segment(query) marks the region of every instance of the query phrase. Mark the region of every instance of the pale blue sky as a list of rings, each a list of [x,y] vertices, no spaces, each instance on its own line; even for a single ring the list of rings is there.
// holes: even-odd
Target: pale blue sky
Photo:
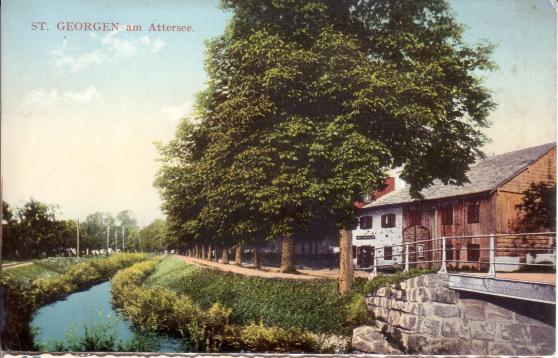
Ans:
[[[109,211],[114,214],[123,209],[133,209],[143,225],[160,216],[160,199],[152,184],[158,165],[153,141],[170,139],[179,118],[189,113],[196,92],[203,88],[206,77],[203,67],[205,40],[222,33],[230,15],[217,8],[217,0],[182,1],[62,0],[3,0],[2,5],[2,173],[4,181],[4,198],[11,204],[20,205],[31,197],[52,204],[59,204],[64,218],[82,218],[95,211]],[[472,44],[484,38],[497,45],[493,58],[500,69],[483,75],[499,106],[491,115],[493,126],[485,132],[493,141],[484,148],[488,154],[504,152],[555,140],[556,102],[556,13],[550,0],[451,0],[457,20],[466,26],[465,39]],[[104,21],[143,25],[143,31],[136,33],[72,32],[56,31],[58,21]],[[193,26],[194,33],[147,32],[150,22]],[[47,21],[50,31],[31,31],[32,21]]]

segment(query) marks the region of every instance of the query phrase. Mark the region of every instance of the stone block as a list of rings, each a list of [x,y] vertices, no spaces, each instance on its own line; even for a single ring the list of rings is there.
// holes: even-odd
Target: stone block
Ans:
[[[477,340],[473,339],[468,341],[468,344],[462,353],[462,354],[477,355],[487,355],[488,353],[488,341],[482,340]]]
[[[385,297],[387,292],[387,288],[385,287],[380,287],[375,293],[376,296],[379,297]]]
[[[352,338],[351,345],[354,349],[362,352],[371,353],[374,346],[374,342],[384,340],[384,336],[374,327],[370,326],[362,326],[354,329]]]
[[[461,354],[463,350],[463,347],[465,343],[461,340],[456,338],[449,339],[445,338],[434,338],[429,340],[428,349],[426,353],[439,355],[440,354],[445,354],[452,355]]]
[[[387,323],[393,326],[395,326],[399,325],[401,317],[401,315],[400,311],[390,310],[389,310],[387,318]]]
[[[440,328],[441,324],[440,321],[434,320],[427,318],[421,318],[420,321],[419,327],[419,331],[421,334],[425,334],[436,337],[440,335]]]
[[[411,302],[402,302],[401,309],[404,312],[416,315],[420,314],[419,313],[419,306],[417,303]]]
[[[500,324],[499,328],[500,337],[504,340],[516,343],[523,342],[528,342],[532,339],[528,336],[529,333],[528,326],[523,324],[511,323],[513,324]]]
[[[400,317],[400,319],[399,326],[403,329],[410,331],[417,331],[417,327],[418,317],[414,315],[402,313]]]
[[[433,314],[433,310],[432,305],[428,304],[418,304],[418,308],[419,312],[418,312],[420,316],[430,316]]]
[[[458,324],[456,320],[446,320],[442,323],[441,332],[441,336],[447,338],[453,338],[458,336],[457,325]]]
[[[539,344],[544,343],[542,344],[554,345],[556,332],[555,328],[551,326],[547,325],[542,326],[529,326],[529,336],[534,343]]]
[[[470,323],[470,334],[473,339],[488,340],[493,340],[497,332],[496,328],[496,324],[492,322],[482,321],[474,321]]]
[[[413,334],[404,334],[401,341],[408,352],[413,353],[422,353],[428,345],[428,341],[426,337],[421,335]]]
[[[487,320],[492,321],[504,321],[508,322],[513,321],[514,317],[513,312],[504,308],[494,305],[487,305],[485,309]]]
[[[491,355],[515,355],[516,353],[514,347],[514,345],[510,343],[490,342],[488,344],[488,354]]]
[[[354,350],[367,353],[386,354],[401,354],[402,352],[388,343],[383,334],[379,331],[377,327],[365,326],[358,327],[353,330],[353,335],[351,345]]]
[[[431,301],[436,302],[448,304],[456,304],[458,301],[459,296],[457,292],[446,288],[439,288],[437,289],[432,291],[432,296]]]
[[[480,305],[467,305],[463,307],[463,317],[470,320],[479,320],[481,321],[486,320],[486,316],[484,306]]]
[[[388,315],[388,311],[386,308],[380,307],[376,307],[373,312],[376,319],[382,321],[387,321]]]
[[[433,304],[433,314],[436,316],[444,318],[450,318],[459,317],[460,315],[460,311],[458,307],[454,305],[444,304]]]

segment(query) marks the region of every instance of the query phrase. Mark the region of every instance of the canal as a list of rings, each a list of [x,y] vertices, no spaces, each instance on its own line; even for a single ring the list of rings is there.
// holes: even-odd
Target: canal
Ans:
[[[74,337],[83,337],[86,325],[90,329],[96,327],[108,328],[115,333],[117,341],[131,341],[134,337],[134,332],[131,322],[127,321],[122,314],[114,310],[111,303],[111,281],[103,283],[96,285],[85,291],[78,292],[70,295],[65,299],[40,308],[35,314],[31,323],[31,327],[36,330],[35,343],[51,351],[55,349],[55,342],[62,342],[66,347]],[[180,352],[180,340],[160,335],[154,335],[160,347],[157,352]]]

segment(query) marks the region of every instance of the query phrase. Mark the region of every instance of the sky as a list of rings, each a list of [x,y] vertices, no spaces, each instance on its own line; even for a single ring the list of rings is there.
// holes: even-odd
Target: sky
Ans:
[[[30,198],[58,206],[61,218],[83,220],[88,214],[98,211],[116,213],[128,209],[135,213],[142,226],[163,215],[160,209],[161,201],[153,182],[159,166],[155,141],[165,142],[171,139],[180,118],[190,114],[196,93],[203,89],[207,78],[204,70],[205,40],[222,34],[231,14],[218,8],[218,0],[3,0],[2,4],[1,73],[2,116],[1,121],[1,166],[4,202],[20,207]],[[484,131],[491,140],[484,148],[488,156],[556,140],[556,12],[550,0],[450,0],[456,19],[465,26],[464,38],[471,45],[485,39],[496,45],[492,58],[499,68],[491,73],[482,73],[485,85],[492,91],[497,107],[490,115],[492,126]],[[142,25],[142,30],[135,32],[67,31],[58,29],[58,22],[97,22]],[[191,26],[192,32],[149,32],[150,23]]]

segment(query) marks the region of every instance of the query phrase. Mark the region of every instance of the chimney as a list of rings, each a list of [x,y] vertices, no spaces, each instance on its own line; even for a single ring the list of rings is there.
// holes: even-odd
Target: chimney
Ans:
[[[383,190],[379,191],[376,191],[372,196],[373,200],[376,200],[382,196],[391,192],[395,190],[395,177],[388,177],[385,182],[386,186]]]

